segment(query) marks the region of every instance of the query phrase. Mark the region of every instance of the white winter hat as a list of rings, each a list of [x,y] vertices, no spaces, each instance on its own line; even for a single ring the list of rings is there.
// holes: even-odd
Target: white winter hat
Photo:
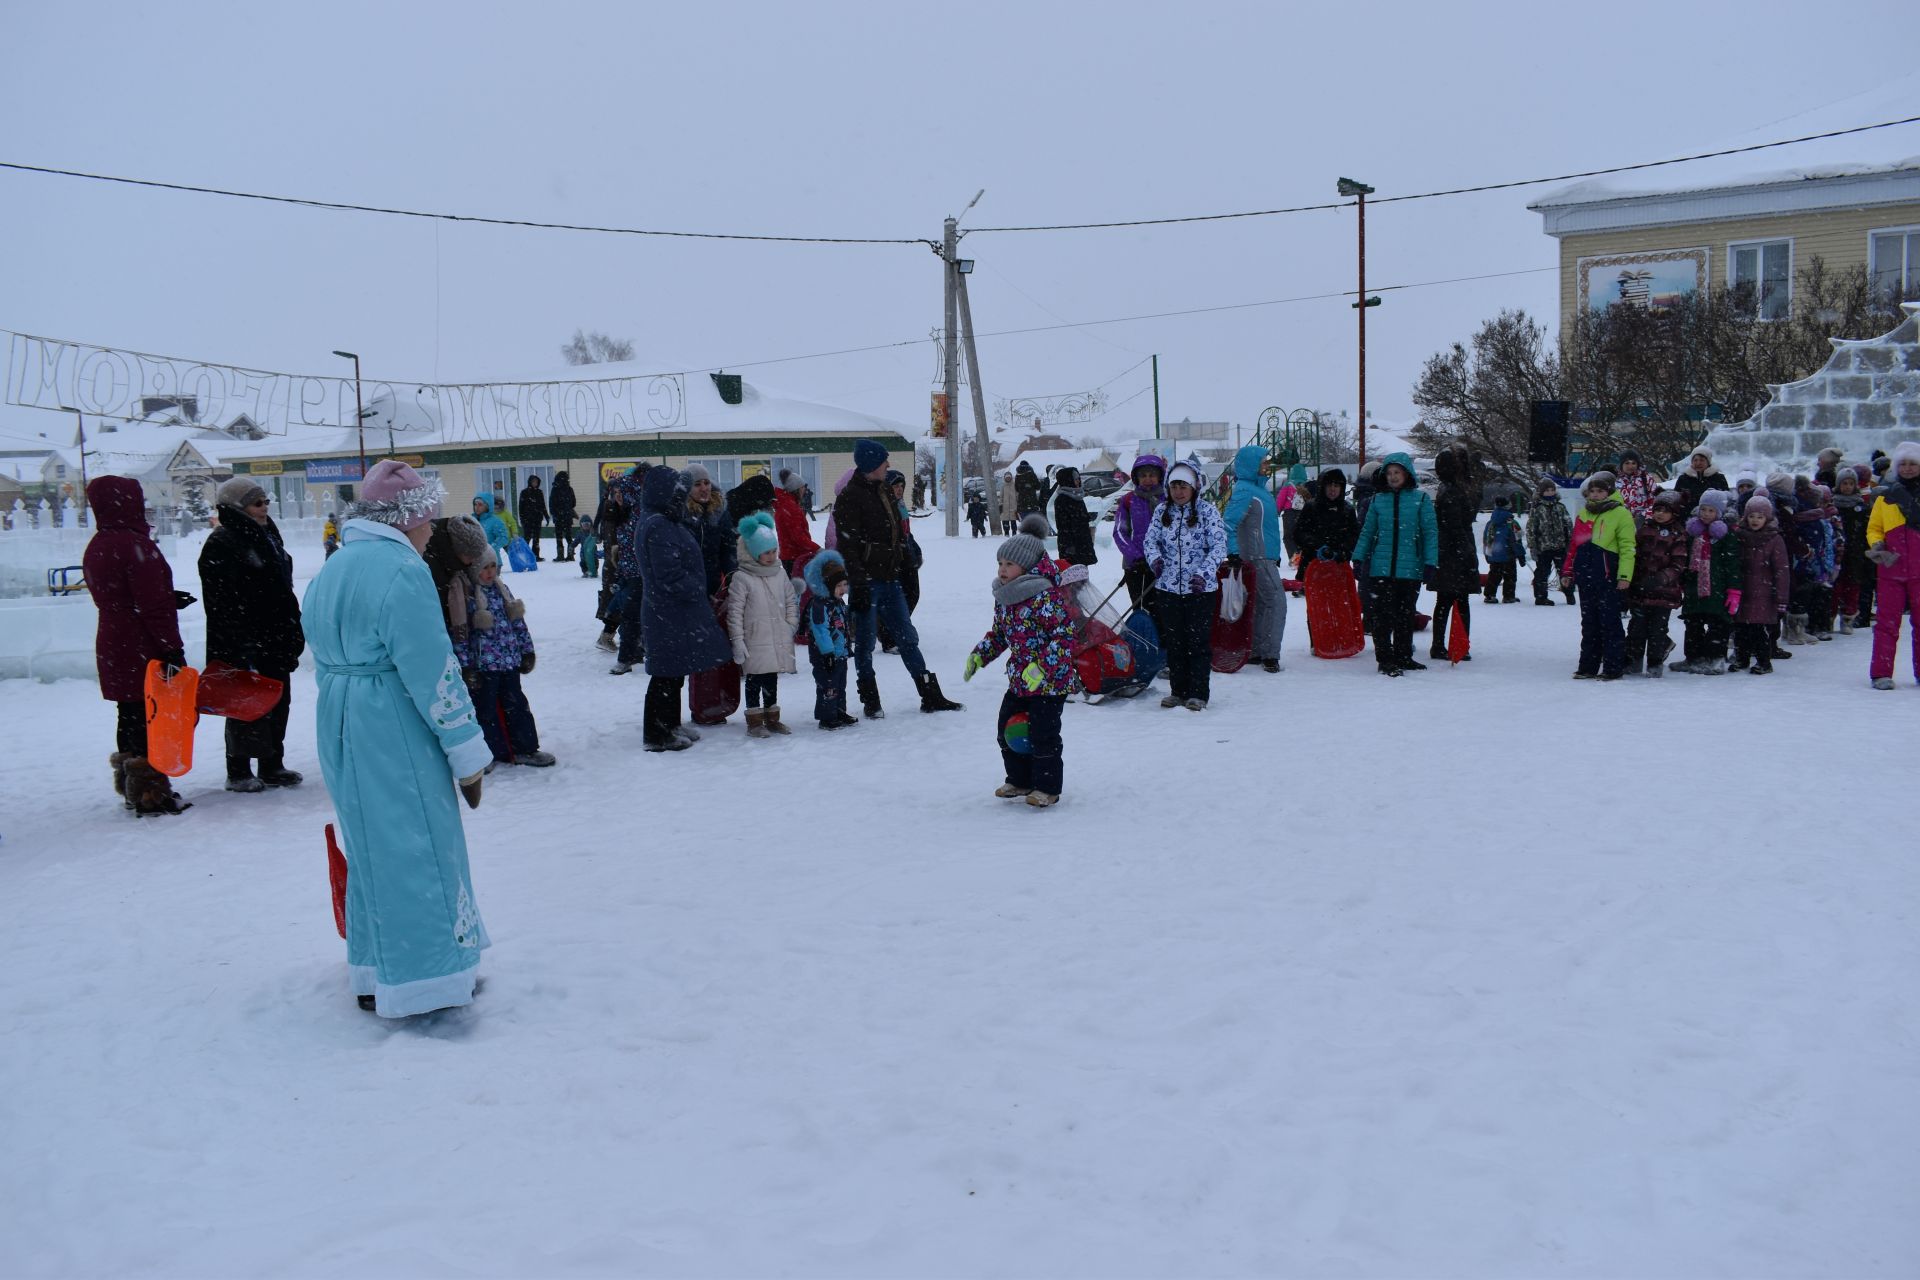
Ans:
[[[1199,491],[1203,486],[1196,468],[1186,462],[1175,462],[1166,473],[1166,482],[1170,487],[1173,483],[1184,482]]]
[[[1892,466],[1896,467],[1906,461],[1920,462],[1920,442],[1906,441],[1895,446],[1891,453]]]

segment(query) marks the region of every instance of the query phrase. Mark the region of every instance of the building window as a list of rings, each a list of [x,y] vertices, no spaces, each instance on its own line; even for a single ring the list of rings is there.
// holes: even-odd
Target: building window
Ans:
[[[1877,230],[1870,233],[1869,272],[1873,288],[1877,296],[1894,300],[1910,300],[1920,295],[1920,226]]]
[[[1791,242],[1787,240],[1730,244],[1728,248],[1728,283],[1736,304],[1763,320],[1782,319],[1788,315],[1791,295]]]

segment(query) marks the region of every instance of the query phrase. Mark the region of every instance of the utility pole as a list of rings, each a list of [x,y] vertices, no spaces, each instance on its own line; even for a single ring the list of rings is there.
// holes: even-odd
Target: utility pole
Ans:
[[[354,366],[354,379],[356,395],[356,427],[358,434],[360,462],[361,469],[360,479],[363,484],[367,474],[367,467],[364,437],[364,410],[362,404],[362,394],[360,360],[357,354],[335,349],[332,354],[352,361]],[[356,486],[356,493],[360,492]]]
[[[998,495],[990,474],[988,427],[967,283],[967,272],[957,268],[970,263],[957,264],[956,277],[960,313],[976,431],[976,437],[990,520],[996,530],[1003,516],[999,509]]]
[[[86,460],[86,444],[83,413],[78,409],[65,406],[60,406],[64,411],[71,412],[75,415],[77,427],[77,440],[81,481],[81,497],[78,507],[79,514],[83,516],[87,513],[87,492],[88,480]]]
[[[1151,357],[1152,365],[1153,396],[1155,429],[1154,436],[1157,441],[1161,438],[1161,420],[1160,391],[1158,373],[1158,358],[1156,353]]]
[[[950,217],[944,221],[942,257],[944,288],[944,311],[943,358],[946,413],[946,469],[945,534],[951,538],[958,537],[962,487],[957,417],[958,369],[957,332],[957,278],[956,263],[959,219]]]
[[[1366,312],[1381,301],[1378,297],[1369,298],[1366,292],[1365,213],[1365,195],[1373,193],[1374,187],[1341,176],[1337,184],[1338,195],[1356,198],[1358,218],[1358,266],[1357,299],[1353,305],[1358,315],[1358,403],[1357,450],[1360,467],[1366,463]]]

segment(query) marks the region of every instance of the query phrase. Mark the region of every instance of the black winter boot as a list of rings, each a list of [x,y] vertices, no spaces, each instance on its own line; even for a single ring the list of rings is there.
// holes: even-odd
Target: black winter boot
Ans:
[[[863,713],[867,719],[874,720],[885,718],[875,678],[870,675],[858,675],[856,681],[857,695],[863,708]]]
[[[925,713],[959,710],[963,709],[962,705],[945,698],[938,685],[937,677],[933,673],[929,672],[917,680],[916,684],[921,698],[921,710]]]
[[[260,781],[269,787],[289,787],[298,786],[303,780],[303,774],[285,768],[283,759],[261,759],[258,775]]]

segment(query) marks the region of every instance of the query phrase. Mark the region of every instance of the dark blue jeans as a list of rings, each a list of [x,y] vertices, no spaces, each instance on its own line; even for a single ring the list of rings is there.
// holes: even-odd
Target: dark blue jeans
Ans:
[[[497,761],[512,762],[518,755],[539,750],[537,727],[521,685],[521,675],[516,671],[502,672],[481,672],[473,690],[474,708],[486,741]]]
[[[1007,783],[1012,786],[1055,796],[1061,795],[1063,783],[1063,743],[1061,731],[1062,712],[1066,701],[1064,696],[1018,696],[1010,688],[1003,697],[996,726]],[[1024,740],[1017,733],[1011,743],[1007,735],[1008,723],[1022,714],[1026,719]],[[1023,745],[1026,750],[1015,750],[1015,742]]]
[[[809,651],[816,689],[815,719],[822,723],[842,717],[846,714],[846,688],[847,662],[844,658],[827,659],[818,653]]]
[[[874,671],[872,658],[876,640],[878,618],[884,617],[890,634],[908,671],[917,681],[925,675],[927,668],[918,645],[917,631],[911,623],[905,590],[899,582],[871,581],[868,585],[870,608],[855,614],[854,661],[859,677],[871,679]]]

